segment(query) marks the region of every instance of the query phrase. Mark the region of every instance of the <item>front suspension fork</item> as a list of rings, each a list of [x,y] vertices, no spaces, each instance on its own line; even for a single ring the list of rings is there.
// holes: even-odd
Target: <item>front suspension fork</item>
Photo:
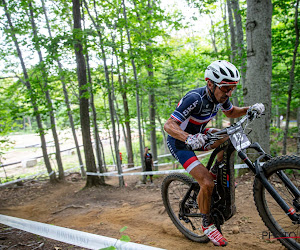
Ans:
[[[256,173],[256,177],[258,177],[266,189],[279,205],[289,217],[295,224],[300,224],[300,217],[296,212],[294,208],[289,206],[267,179],[265,175],[262,167],[259,163],[260,159],[264,158],[266,159],[270,159],[270,155],[269,157],[261,148],[258,144],[257,144],[252,147],[262,154],[255,162],[255,167],[253,164],[249,159],[245,153],[241,151],[238,153],[239,155],[254,173]],[[282,171],[278,171],[277,174],[279,177],[285,184],[290,191],[295,195],[296,199],[300,196],[300,193],[298,189],[289,179]]]

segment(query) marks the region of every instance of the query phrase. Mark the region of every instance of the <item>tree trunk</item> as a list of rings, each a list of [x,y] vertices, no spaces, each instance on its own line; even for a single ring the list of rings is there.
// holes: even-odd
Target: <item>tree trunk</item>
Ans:
[[[231,44],[231,50],[230,61],[233,63],[235,63],[236,57],[236,34],[234,24],[232,12],[232,9],[231,0],[227,0],[228,17],[229,21],[230,33],[231,41],[230,46]]]
[[[90,13],[88,6],[85,0],[84,0],[84,4],[91,19],[96,29],[99,39],[101,51],[102,58],[104,66],[105,76],[106,81],[108,86],[107,85],[109,103],[110,115],[111,122],[113,131],[113,135],[115,151],[116,161],[118,170],[118,174],[121,175],[122,171],[119,154],[119,149],[117,141],[117,137],[116,132],[114,114],[115,114],[115,110],[112,98],[112,92],[110,84],[108,66],[107,68],[106,55],[104,48],[103,40],[101,32],[100,27],[97,25],[98,21],[98,15],[95,7],[94,10],[96,15],[96,19],[97,23],[96,23],[94,19]],[[122,187],[124,186],[124,181],[123,176],[119,176],[119,186]]]
[[[155,116],[156,111],[155,108],[156,110],[155,94],[153,93],[149,95],[149,112],[150,130],[150,137],[151,149],[153,157],[154,164],[155,166],[155,170],[158,170],[156,163],[157,161],[157,151],[156,132],[156,125],[155,121],[156,115]],[[148,71],[148,76],[153,77],[153,72]],[[154,89],[150,90],[154,92]]]
[[[46,77],[45,67],[42,67],[42,75],[44,83],[44,91],[47,103],[47,105],[49,109],[49,113],[52,133],[55,144],[55,155],[58,168],[59,172],[59,179],[62,180],[64,179],[64,171],[61,157],[59,141],[56,129],[56,125],[53,108],[52,102],[49,90],[48,91],[47,75]],[[30,0],[29,2],[30,18],[35,42],[35,48],[37,52],[39,57],[40,65],[44,66],[44,62],[39,43],[36,41],[40,40],[38,39],[37,28],[35,22],[33,10],[33,7]]]
[[[297,155],[300,156],[300,107],[298,107],[297,118],[297,125],[298,129],[297,138]]]
[[[74,124],[74,122],[70,105],[69,100],[69,98],[67,90],[64,76],[63,72],[62,65],[59,59],[57,57],[56,61],[58,65],[59,71],[59,73],[63,89],[64,96],[65,102],[67,108],[67,112],[71,129],[75,145],[79,163],[80,164],[81,172],[82,176],[85,176],[85,173],[79,145],[78,141]],[[49,33],[49,37],[52,38],[51,30],[50,25],[48,19],[47,11],[44,0],[41,0],[43,9],[45,16],[46,23],[48,32]]]
[[[125,81],[123,85],[123,83],[121,77],[121,73],[119,69],[118,68],[119,82],[121,90],[121,94],[123,103],[124,114],[125,122],[125,128],[124,135],[126,146],[128,163],[128,167],[134,167],[133,153],[132,142],[131,128],[130,121],[130,117],[128,104],[128,100],[126,90],[126,76],[123,76],[123,81]]]
[[[90,96],[90,105],[92,112],[92,119],[94,131],[95,144],[97,161],[98,165],[98,169],[100,173],[104,173],[102,157],[101,150],[101,145],[100,141],[99,132],[97,121],[97,116],[96,109],[94,103],[94,96],[93,91],[91,74],[89,64],[89,58],[88,53],[87,51],[86,58],[88,74],[88,81],[90,86],[89,90]],[[103,184],[105,183],[105,180],[103,176],[100,176],[100,179]]]
[[[132,49],[130,33],[128,26],[128,23],[126,11],[125,0],[122,0],[123,10],[124,17],[125,21],[125,25],[126,29],[127,37],[129,45],[129,49],[132,67],[133,67],[134,76],[136,87],[136,103],[138,123],[139,139],[140,155],[142,168],[144,172],[145,170],[145,165],[144,161],[142,136],[141,125],[140,103],[139,88],[138,80],[137,76],[137,72],[133,56]],[[146,177],[147,176],[143,175],[143,183],[146,183]]]
[[[216,33],[214,27],[214,23],[212,18],[210,14],[209,16],[211,23],[211,40],[215,54],[216,55],[218,55],[218,52],[216,44]]]
[[[226,16],[227,10],[226,12],[227,3],[226,5],[227,0],[224,1],[225,8],[224,6],[224,11],[222,7],[223,4],[221,2],[220,8],[221,6],[221,10],[223,14],[223,29],[225,41],[226,48],[227,52],[230,48],[229,43],[229,38],[227,26],[227,14]],[[230,61],[230,56],[228,56],[228,57]]]
[[[74,46],[76,58],[77,68],[77,73],[79,86],[80,108],[80,118],[82,133],[84,151],[85,155],[85,159],[86,167],[87,171],[95,173],[97,172],[91,139],[90,128],[89,105],[89,101],[87,97],[87,85],[86,68],[85,61],[83,53],[82,40],[82,31],[81,27],[80,0],[72,0],[73,5],[74,35]],[[102,184],[100,178],[96,176],[87,175],[86,186],[87,187],[97,186]]]
[[[262,102],[265,106],[265,115],[255,121],[252,126],[253,130],[252,136],[254,140],[252,141],[258,141],[262,147],[266,152],[270,152],[270,130],[269,132],[270,125],[271,103],[270,91],[272,72],[271,36],[272,6],[271,0],[260,1],[252,0],[247,0],[247,21],[246,25],[247,47],[247,64],[246,81],[244,90],[244,100],[246,105],[251,105]]]
[[[2,0],[6,17],[7,17],[8,23],[11,31],[11,35],[15,45],[17,52],[22,68],[25,81],[20,80],[23,82],[27,89],[30,96],[31,103],[33,107],[35,116],[37,123],[38,126],[41,143],[41,147],[46,168],[49,175],[50,181],[52,183],[56,183],[57,181],[55,173],[52,169],[48,155],[47,150],[45,137],[45,133],[44,129],[42,125],[42,121],[36,101],[34,94],[35,93],[34,88],[33,90],[29,81],[28,75],[20,48],[18,41],[15,35],[15,30],[11,21],[11,18],[7,8],[5,0]]]
[[[115,54],[117,60],[117,64],[118,76],[121,92],[122,99],[123,103],[125,122],[125,128],[126,130],[124,134],[126,144],[128,163],[128,167],[134,167],[133,153],[132,144],[131,128],[130,121],[130,116],[128,104],[128,100],[127,96],[126,87],[127,83],[126,76],[125,62],[122,62],[123,66],[123,75],[122,73],[123,79],[123,83],[122,81],[120,69],[118,61],[118,57],[115,51]],[[121,35],[121,53],[124,54],[123,49],[123,42],[122,33]],[[114,51],[115,49],[115,42],[113,40],[114,47]]]
[[[92,111],[92,120],[94,131],[94,135],[96,152],[96,156],[98,165],[98,169],[100,173],[104,173],[103,167],[103,163],[102,158],[100,141],[99,132],[97,121],[97,116],[96,109],[94,104],[94,100],[93,87],[91,74],[89,61],[89,57],[87,43],[87,37],[85,37],[84,42],[85,40],[84,44],[86,48],[86,61],[88,76],[89,90],[90,96],[90,100],[89,104]],[[100,176],[100,180],[103,185],[105,182],[104,176]],[[83,15],[83,22],[84,30],[86,30],[85,26],[84,13]],[[82,14],[84,11],[82,7],[82,9]]]
[[[287,153],[287,141],[289,126],[290,115],[291,111],[290,109],[292,97],[293,87],[294,89],[295,77],[295,68],[297,56],[297,52],[299,45],[299,33],[298,18],[298,14],[299,0],[296,1],[295,10],[295,19],[294,24],[296,37],[294,49],[293,54],[293,59],[291,67],[289,74],[290,78],[290,82],[288,92],[287,110],[286,113],[286,124],[284,132],[283,145],[283,149],[282,153],[285,154]]]
[[[240,12],[239,1],[237,0],[231,0],[232,4],[232,7],[234,14],[236,26],[236,35],[237,45],[238,65],[240,65],[240,70],[241,78],[240,83],[241,81],[242,86],[244,86],[246,70],[246,60],[244,56],[244,40],[243,27],[242,20]]]
[[[277,114],[276,121],[276,126],[278,129],[277,137],[278,136],[279,137],[280,136],[281,124],[280,114],[279,110],[279,106],[277,104],[276,107],[276,116]]]
[[[157,161],[157,152],[156,131],[156,108],[155,93],[155,89],[153,86],[152,88],[154,75],[153,68],[153,52],[151,48],[151,40],[150,40],[148,41],[147,42],[146,49],[148,56],[147,69],[148,73],[148,77],[151,86],[149,91],[150,93],[148,97],[149,101],[149,111],[150,133],[150,137],[151,149],[153,157],[154,166],[156,171],[158,170]],[[150,0],[148,0],[148,13],[151,17],[152,16],[153,8]],[[148,25],[149,33],[151,30],[151,23],[149,20]]]
[[[110,129],[111,128],[107,127],[108,136],[110,148],[113,162],[114,165],[116,165],[116,163],[114,151],[112,146],[112,142],[111,140],[112,136],[111,135]],[[107,110],[106,103],[106,99],[104,95],[104,115],[106,124],[108,124],[109,123],[106,111]]]
[[[231,48],[230,61],[234,64],[236,64],[236,34],[235,29],[232,12],[232,7],[231,0],[227,0],[227,7],[228,11],[229,23],[230,30],[231,44],[230,42]],[[235,94],[232,98],[233,100],[233,104],[234,106],[238,106],[238,101],[236,96]],[[235,120],[234,118],[230,118],[230,123],[233,124]],[[236,93],[236,90],[235,91]]]

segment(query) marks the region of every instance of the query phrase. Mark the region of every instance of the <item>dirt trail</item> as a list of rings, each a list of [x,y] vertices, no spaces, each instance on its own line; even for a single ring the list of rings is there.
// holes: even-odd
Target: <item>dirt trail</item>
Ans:
[[[115,238],[121,238],[119,231],[124,225],[128,227],[124,233],[130,237],[132,242],[173,250],[196,249],[211,249],[213,243],[201,244],[193,242],[185,238],[174,226],[163,208],[160,192],[160,187],[163,176],[155,180],[155,185],[137,185],[140,178],[136,176],[124,177],[128,187],[119,188],[117,178],[111,178],[107,180],[108,186],[98,188],[84,189],[85,181],[81,180],[78,173],[67,177],[67,181],[53,186],[47,182],[32,182],[19,187],[0,189],[0,213],[3,214],[74,229]],[[271,249],[284,249],[277,241],[271,242],[262,239],[262,232],[267,230],[263,224],[254,205],[252,194],[252,177],[244,177],[238,180],[239,185],[236,190],[236,196],[237,214],[223,226],[224,235],[230,241],[226,249]],[[239,233],[233,234],[231,229],[238,226]]]

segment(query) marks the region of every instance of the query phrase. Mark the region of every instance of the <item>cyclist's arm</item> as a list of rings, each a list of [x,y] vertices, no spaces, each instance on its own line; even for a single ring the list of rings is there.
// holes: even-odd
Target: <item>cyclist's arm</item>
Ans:
[[[227,117],[232,118],[237,118],[246,114],[248,109],[250,108],[248,107],[241,107],[233,106],[233,108],[232,109],[228,111],[224,111],[224,113]]]
[[[179,140],[185,142],[189,134],[184,131],[180,128],[180,126],[177,121],[176,122],[173,118],[169,118],[166,122],[164,126],[164,129],[168,134],[174,138]]]

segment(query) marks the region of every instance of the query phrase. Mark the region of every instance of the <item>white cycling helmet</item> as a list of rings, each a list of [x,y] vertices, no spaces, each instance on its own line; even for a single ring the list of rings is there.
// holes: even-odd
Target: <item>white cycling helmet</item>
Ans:
[[[229,62],[228,62],[224,60],[217,60],[210,64],[205,71],[205,80],[209,79],[214,82],[219,84],[226,85],[238,84],[239,80],[240,80],[240,76],[239,72],[235,66]]]

